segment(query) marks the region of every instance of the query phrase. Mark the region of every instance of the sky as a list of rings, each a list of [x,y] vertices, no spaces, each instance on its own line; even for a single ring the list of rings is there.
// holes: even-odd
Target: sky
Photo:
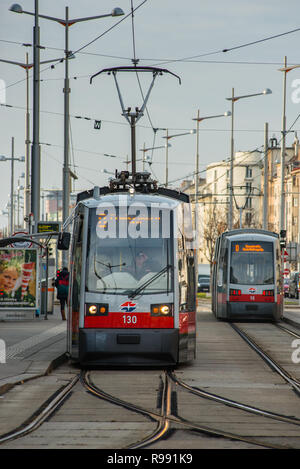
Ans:
[[[140,149],[165,145],[166,130],[153,131],[153,129],[168,129],[168,135],[188,132],[197,127],[193,120],[200,109],[200,116],[219,115],[230,109],[231,104],[228,100],[234,87],[236,96],[262,92],[266,88],[270,88],[273,94],[240,100],[235,106],[235,151],[261,150],[264,143],[264,123],[269,123],[269,137],[281,138],[283,87],[283,72],[279,71],[286,55],[288,64],[300,64],[299,50],[300,30],[271,39],[255,42],[298,29],[299,1],[288,0],[283,4],[281,0],[229,0],[225,1],[191,0],[185,3],[178,0],[105,0],[99,1],[59,0],[39,0],[40,14],[62,18],[68,5],[70,18],[79,18],[109,13],[117,6],[125,11],[124,17],[109,17],[74,24],[69,30],[69,47],[75,54],[75,59],[70,61],[70,167],[78,176],[74,191],[90,189],[95,185],[106,185],[109,175],[102,172],[126,168],[126,159],[131,157],[130,127],[123,115],[112,75],[101,74],[90,83],[90,77],[99,71],[108,68],[133,64],[132,59],[139,59],[139,65],[165,68],[170,72],[157,77],[144,114],[137,124],[137,154],[140,159],[144,153]],[[64,130],[63,125],[64,97],[63,93],[64,63],[56,63],[55,68],[41,64],[40,102],[41,189],[60,189],[62,185]],[[0,106],[0,155],[11,157],[11,138],[15,139],[15,157],[25,156],[25,120],[26,90],[25,71],[20,67],[0,62],[0,101],[13,107]],[[0,0],[0,59],[25,62],[25,53],[29,52],[29,61],[33,62],[32,49],[21,44],[33,42],[34,16],[9,12],[12,1]],[[205,168],[208,164],[230,158],[231,117],[221,117],[200,122],[199,139],[200,170],[205,177]],[[174,187],[195,170],[196,134],[187,134],[169,140],[169,178]],[[118,73],[118,79],[125,108],[140,108],[150,85],[152,73],[139,74],[139,83],[135,73]],[[41,61],[64,57],[64,27],[53,21],[40,19]],[[300,112],[300,68],[287,73],[287,129],[293,124]],[[5,209],[10,191],[10,161],[1,161],[0,210]],[[162,184],[165,180],[165,148],[150,151],[153,174]],[[21,0],[22,9],[34,13],[34,0]],[[15,162],[15,186],[24,169],[24,163]],[[7,225],[7,216],[0,215],[0,228]],[[291,128],[300,135],[300,118]],[[30,108],[32,108],[32,71],[30,77]],[[94,120],[101,120],[101,129],[94,129]],[[293,142],[294,132],[287,136],[288,146]],[[131,2],[136,9],[132,23]],[[244,47],[239,47],[253,42],[257,43]]]

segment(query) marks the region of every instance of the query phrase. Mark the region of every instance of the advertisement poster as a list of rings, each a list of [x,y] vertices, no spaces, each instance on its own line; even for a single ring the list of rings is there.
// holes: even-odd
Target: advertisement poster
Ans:
[[[14,308],[14,309],[29,308],[33,309],[36,308],[37,302],[37,262],[38,258],[36,249],[22,249],[12,248],[10,249],[0,249],[0,309],[3,308],[7,309]]]

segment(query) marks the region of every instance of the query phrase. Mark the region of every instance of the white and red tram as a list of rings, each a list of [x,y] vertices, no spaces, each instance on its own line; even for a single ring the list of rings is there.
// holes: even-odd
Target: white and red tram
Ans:
[[[270,319],[277,322],[283,315],[283,287],[279,235],[269,231],[254,229],[237,229],[222,234],[217,240],[215,248],[212,281],[212,309],[217,319]]]
[[[148,173],[137,173],[133,182],[128,173],[122,172],[107,186],[78,194],[76,207],[68,222],[72,224],[70,261],[70,289],[68,303],[68,351],[71,358],[83,365],[152,365],[174,365],[194,359],[196,351],[196,256],[193,246],[189,197],[185,194],[172,190],[157,187],[150,181]]]

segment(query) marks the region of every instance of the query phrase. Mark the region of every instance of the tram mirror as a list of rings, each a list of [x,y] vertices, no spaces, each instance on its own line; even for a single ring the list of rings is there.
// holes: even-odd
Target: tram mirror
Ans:
[[[68,250],[70,245],[70,240],[71,236],[70,233],[65,232],[61,232],[59,235],[57,245],[57,249],[60,250]]]

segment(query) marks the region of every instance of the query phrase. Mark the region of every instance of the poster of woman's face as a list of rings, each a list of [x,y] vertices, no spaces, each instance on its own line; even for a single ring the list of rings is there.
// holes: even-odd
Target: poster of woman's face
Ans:
[[[0,249],[0,307],[35,307],[36,303],[36,278],[37,256],[37,251],[34,249]]]

